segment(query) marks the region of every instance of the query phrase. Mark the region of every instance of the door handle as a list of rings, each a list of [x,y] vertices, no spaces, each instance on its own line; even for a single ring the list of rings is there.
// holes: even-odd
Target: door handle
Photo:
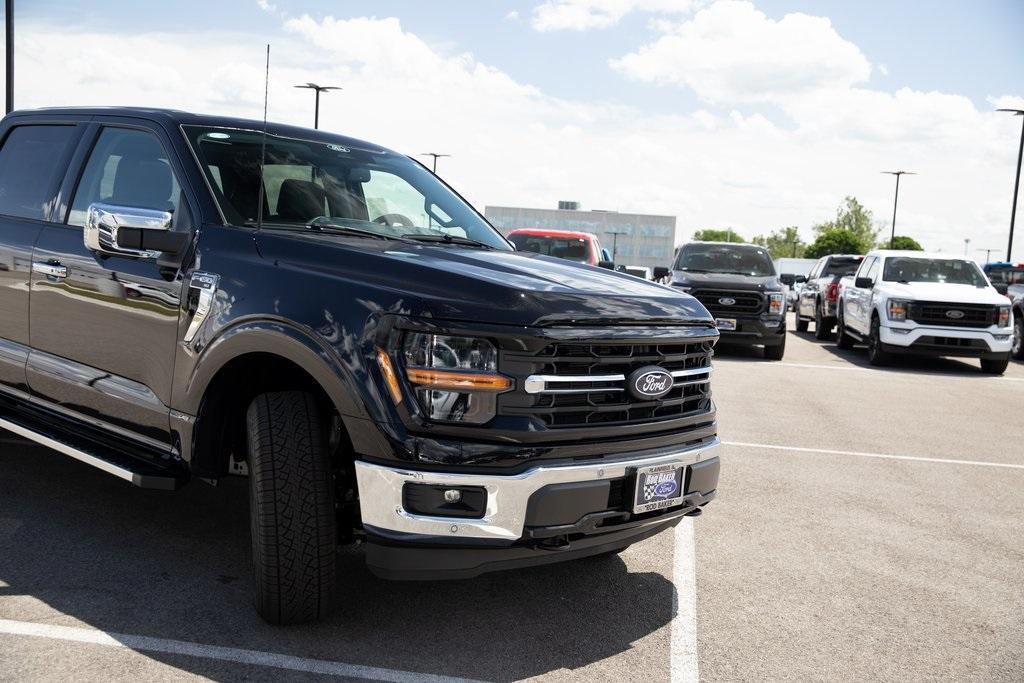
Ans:
[[[32,266],[32,270],[37,273],[50,277],[59,278],[66,278],[68,273],[66,267],[57,263],[53,263],[33,262]]]

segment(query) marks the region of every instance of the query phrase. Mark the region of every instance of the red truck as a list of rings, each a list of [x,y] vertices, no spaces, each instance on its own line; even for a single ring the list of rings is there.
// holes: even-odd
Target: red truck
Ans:
[[[602,248],[596,235],[587,232],[526,228],[510,230],[507,237],[519,251],[537,253],[566,259],[591,265],[614,269],[614,264],[606,249]]]

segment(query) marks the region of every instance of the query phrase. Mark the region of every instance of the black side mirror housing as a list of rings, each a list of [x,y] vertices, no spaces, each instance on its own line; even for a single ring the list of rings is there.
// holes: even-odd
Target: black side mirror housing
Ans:
[[[788,286],[792,286],[796,281],[796,277],[792,274],[787,273],[779,275],[779,280],[784,284]]]
[[[857,277],[855,280],[855,287],[863,289],[871,289],[874,283],[871,278],[863,277]]]
[[[653,270],[653,280],[660,281],[664,279],[669,277],[671,272],[669,268],[665,267],[656,266]]]
[[[602,260],[598,262],[598,267],[605,268],[611,270],[615,270],[615,266],[614,261]]]
[[[806,283],[808,280],[807,276],[801,275],[797,275],[795,279],[795,283]]]

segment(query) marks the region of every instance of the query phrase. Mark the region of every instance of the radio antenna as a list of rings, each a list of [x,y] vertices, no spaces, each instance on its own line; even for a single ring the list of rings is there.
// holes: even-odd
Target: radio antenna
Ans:
[[[270,44],[266,45],[265,85],[262,136],[258,184],[257,232],[261,231],[263,216],[263,208],[265,196],[264,179],[265,155],[266,147],[269,80]]]

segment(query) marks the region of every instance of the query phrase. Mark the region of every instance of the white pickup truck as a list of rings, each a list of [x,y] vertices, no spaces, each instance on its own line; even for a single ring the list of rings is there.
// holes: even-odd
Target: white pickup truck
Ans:
[[[979,357],[983,372],[1002,375],[1008,364],[1012,345],[1013,325],[1010,301],[996,291],[974,261],[924,252],[879,250],[868,253],[855,274],[840,281],[836,339],[840,348],[852,348],[857,341],[866,343],[871,365],[884,365],[897,353],[941,356]]]

